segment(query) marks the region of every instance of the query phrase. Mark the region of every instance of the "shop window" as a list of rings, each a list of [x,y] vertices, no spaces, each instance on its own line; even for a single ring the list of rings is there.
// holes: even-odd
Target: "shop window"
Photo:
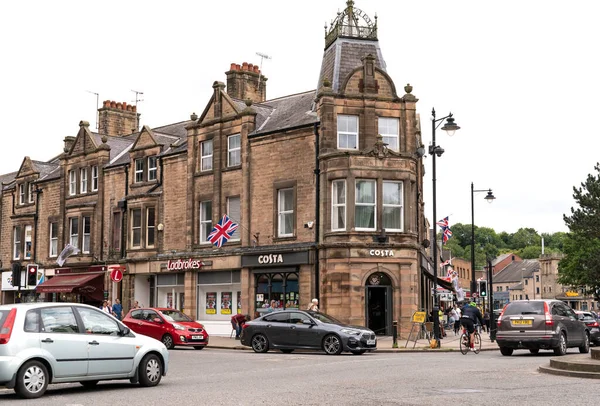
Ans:
[[[141,233],[142,213],[141,209],[131,209],[131,246],[135,248],[141,247]]]
[[[230,135],[227,139],[228,145],[228,167],[237,166],[241,164],[241,134]]]
[[[387,231],[403,231],[403,196],[402,192],[403,186],[402,182],[395,182],[383,181],[383,201],[382,208],[383,212],[382,223],[383,221],[382,227]]]
[[[374,180],[356,180],[355,203],[355,228],[358,230],[376,230],[376,225],[375,219],[376,217],[376,184]]]
[[[201,171],[209,171],[213,169],[213,140],[208,140],[201,142]]]
[[[91,184],[91,191],[97,191],[98,189],[98,166],[92,166],[91,171],[91,177],[92,175]]]
[[[255,302],[255,309],[259,314],[267,312],[271,308],[280,309],[299,308],[299,294],[298,273],[293,273],[268,273],[256,275]]]
[[[291,237],[294,233],[294,188],[278,189],[278,237]]]
[[[51,257],[56,257],[58,254],[58,223],[56,222],[52,222],[49,226],[50,237],[50,241],[49,248],[50,246],[49,255]]]
[[[80,174],[80,193],[87,193],[88,180],[87,177],[87,168],[80,168],[79,172]]]
[[[227,197],[227,213],[231,220],[240,225],[241,220],[241,216],[240,197]],[[230,240],[231,241],[235,241],[240,239],[240,231],[241,227],[238,227],[234,232]]]
[[[78,248],[79,246],[79,219],[75,217],[69,219],[69,231],[70,229],[69,238],[69,243],[74,247]]]
[[[34,203],[34,194],[36,189],[35,184],[31,183],[29,183],[28,186],[29,186],[28,191],[28,202],[30,203]]]
[[[24,254],[24,258],[26,259],[30,259],[32,255],[32,226],[28,225],[24,228],[25,233],[24,238],[25,245],[24,246],[25,249]]]
[[[200,220],[199,243],[205,243],[209,242],[207,238],[213,228],[212,215],[212,201],[204,201],[200,203],[200,214],[199,216]]]
[[[151,207],[146,210],[146,248],[154,247],[155,243],[155,207]]]
[[[112,250],[118,252],[121,248],[121,212],[113,212],[112,225]]]
[[[83,225],[83,230],[82,249],[82,253],[88,253],[90,252],[91,236],[91,217],[87,216],[83,216],[85,217],[82,217]]]
[[[13,259],[17,260],[21,258],[21,237],[22,239],[21,232],[21,227],[19,226],[15,226],[13,230]]]
[[[382,136],[382,141],[386,144],[388,148],[394,151],[399,152],[399,120],[396,118],[390,118],[378,117],[378,134]]]
[[[137,158],[139,159],[135,159],[134,176],[134,182],[137,183],[143,182],[144,174],[144,159],[142,158]]]
[[[19,184],[18,187],[19,193],[18,191],[19,199],[19,204],[21,205],[25,204],[26,198],[26,193],[25,184],[23,183],[21,184]]]
[[[157,157],[155,156],[149,156],[147,160],[148,166],[148,170],[147,177],[148,181],[153,181],[157,180]]]
[[[77,192],[77,176],[75,170],[69,170],[68,174],[69,178],[69,194],[70,196],[74,196]]]
[[[346,229],[346,180],[337,180],[332,182],[332,223],[331,227],[332,231],[341,231]]]
[[[359,142],[358,123],[358,116],[338,115],[337,120],[337,144],[338,149],[348,149],[357,150]]]

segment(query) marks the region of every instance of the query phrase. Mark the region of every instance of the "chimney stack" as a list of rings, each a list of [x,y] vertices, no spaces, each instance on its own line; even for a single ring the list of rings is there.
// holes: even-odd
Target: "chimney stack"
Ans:
[[[76,139],[76,137],[72,136],[66,136],[64,139],[64,151],[65,153],[69,152],[72,146]]]
[[[117,102],[109,100],[105,100],[102,107],[98,109],[99,117],[99,134],[111,136],[125,136],[134,133],[138,131],[138,123],[139,115],[136,110],[136,106],[129,105],[125,102]]]
[[[226,72],[227,82],[227,94],[231,97],[242,100],[250,99],[255,103],[265,102],[266,98],[266,84],[267,78],[263,76],[257,65],[249,64],[244,61],[242,65],[231,63],[230,70]]]

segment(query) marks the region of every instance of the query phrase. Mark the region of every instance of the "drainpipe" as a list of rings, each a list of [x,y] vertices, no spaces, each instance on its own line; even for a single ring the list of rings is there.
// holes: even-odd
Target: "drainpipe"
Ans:
[[[321,175],[319,157],[319,131],[318,133],[319,122],[314,123],[315,147],[315,165],[314,174],[316,175],[315,188],[316,188],[315,195],[315,298],[319,300],[320,304],[320,252],[319,248],[320,240],[320,173]]]
[[[121,223],[121,251],[120,253],[121,259],[125,258],[126,233],[126,224],[125,220],[126,214],[127,202],[126,198],[128,195],[129,174],[128,169],[129,171],[129,165],[125,165],[125,194],[122,207],[121,208],[122,212]]]

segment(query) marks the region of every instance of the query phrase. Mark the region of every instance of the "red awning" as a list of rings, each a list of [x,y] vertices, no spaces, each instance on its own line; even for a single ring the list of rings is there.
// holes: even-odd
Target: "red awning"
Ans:
[[[96,284],[90,284],[89,282],[96,278],[103,277],[103,274],[95,273],[91,274],[73,274],[57,275],[41,284],[36,287],[36,291],[40,293],[71,293],[75,289],[85,287],[87,291],[97,289]]]

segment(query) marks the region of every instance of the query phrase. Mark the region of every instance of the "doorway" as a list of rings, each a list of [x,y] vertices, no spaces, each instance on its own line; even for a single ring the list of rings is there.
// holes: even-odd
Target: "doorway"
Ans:
[[[366,324],[368,328],[372,330],[378,335],[392,335],[392,311],[393,307],[392,300],[392,289],[391,282],[388,276],[382,273],[375,273],[367,279],[366,292]]]

